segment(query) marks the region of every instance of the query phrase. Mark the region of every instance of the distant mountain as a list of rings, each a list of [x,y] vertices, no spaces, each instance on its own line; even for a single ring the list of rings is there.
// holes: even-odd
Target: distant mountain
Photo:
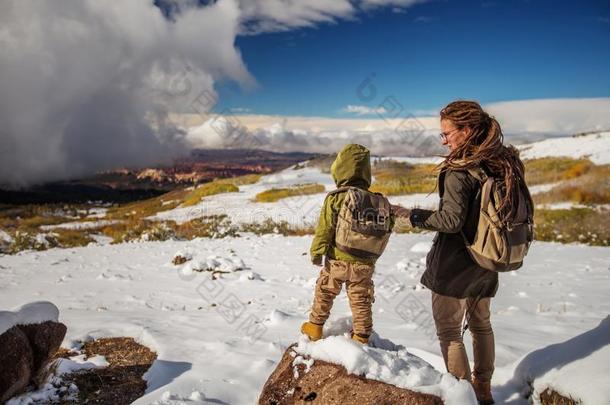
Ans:
[[[176,160],[172,166],[166,166],[142,168],[123,168],[99,173],[88,178],[54,182],[17,190],[4,188],[0,188],[0,204],[75,203],[81,203],[89,201],[97,201],[122,203],[130,201],[153,197],[179,187],[207,182],[217,178],[225,178],[251,174],[265,174],[280,170],[318,155],[317,154],[297,152],[284,153],[244,149],[194,149],[188,157]]]

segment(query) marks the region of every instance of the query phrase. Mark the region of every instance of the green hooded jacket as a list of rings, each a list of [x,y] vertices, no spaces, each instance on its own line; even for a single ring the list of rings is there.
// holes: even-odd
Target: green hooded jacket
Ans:
[[[327,195],[322,208],[310,250],[311,257],[313,264],[321,264],[324,255],[331,259],[370,264],[375,264],[376,259],[362,259],[340,250],[336,246],[334,240],[338,214],[345,198],[347,192],[340,192]],[[367,190],[371,184],[371,176],[370,153],[366,147],[355,144],[348,144],[338,153],[337,157],[331,166],[331,174],[337,187],[352,186]]]

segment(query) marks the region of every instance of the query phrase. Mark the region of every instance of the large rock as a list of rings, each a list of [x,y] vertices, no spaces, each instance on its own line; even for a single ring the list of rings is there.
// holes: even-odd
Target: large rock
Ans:
[[[344,367],[315,359],[313,364],[306,373],[307,366],[303,364],[293,365],[293,345],[286,350],[280,363],[267,381],[259,398],[259,405],[319,404],[328,405],[360,405],[364,404],[387,405],[407,404],[414,405],[430,405],[443,403],[439,397],[415,392],[378,381],[371,380],[347,373]]]
[[[24,391],[29,384],[35,382],[35,378],[44,371],[50,359],[58,349],[66,333],[66,326],[62,323],[51,321],[46,321],[39,324],[17,325],[10,328],[0,335],[0,404],[20,392]]]
[[[59,322],[47,321],[39,324],[17,325],[27,337],[33,352],[34,366],[34,370],[40,370],[47,365],[48,361],[58,350],[65,336],[67,329],[65,325]]]
[[[26,335],[16,325],[0,335],[0,403],[4,403],[8,399],[26,388],[32,376],[33,364],[33,353]]]

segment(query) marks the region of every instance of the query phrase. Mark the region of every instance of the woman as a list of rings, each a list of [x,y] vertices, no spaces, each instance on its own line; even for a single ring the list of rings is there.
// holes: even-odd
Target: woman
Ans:
[[[518,187],[517,179],[523,179],[524,168],[515,147],[503,145],[503,136],[499,123],[482,109],[478,103],[471,101],[454,101],[440,111],[441,136],[443,144],[449,148],[449,153],[441,164],[438,182],[441,202],[437,211],[413,209],[410,214],[410,220],[413,226],[437,232],[431,249],[427,256],[427,264],[421,282],[432,291],[432,307],[437,333],[447,370],[455,376],[472,382],[477,398],[481,404],[494,404],[490,384],[494,368],[495,351],[493,330],[490,321],[490,298],[494,296],[498,287],[498,273],[482,269],[472,260],[465,246],[464,237],[472,241],[477,226],[480,204],[480,182],[466,170],[479,167],[489,175],[503,180],[506,192],[504,206],[509,208]],[[474,369],[472,375],[463,341],[464,318],[473,337]]]

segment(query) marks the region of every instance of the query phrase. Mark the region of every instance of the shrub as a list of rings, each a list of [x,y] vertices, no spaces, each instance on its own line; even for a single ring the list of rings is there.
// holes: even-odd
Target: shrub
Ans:
[[[245,232],[251,232],[258,235],[265,234],[280,234],[286,236],[299,236],[314,234],[314,227],[298,227],[291,225],[286,221],[284,220],[277,222],[270,218],[266,218],[263,222],[240,224],[240,231]]]
[[[94,242],[94,240],[87,231],[78,230],[64,229],[59,228],[53,232],[56,236],[58,243],[62,248],[66,248],[87,246],[89,243]]]
[[[194,219],[176,226],[176,235],[180,238],[190,240],[200,237],[218,238],[231,237],[237,236],[238,228],[234,226],[226,214],[218,215],[205,216]]]
[[[59,246],[59,242],[57,239],[56,234],[52,233],[47,234],[22,231],[17,231],[14,236],[11,244],[8,250],[11,255],[24,250],[35,250],[40,251]]]
[[[606,246],[610,246],[610,227],[607,226],[610,222],[610,211],[606,210],[602,211],[586,208],[574,208],[570,209],[559,209],[555,210],[541,209],[536,210],[534,222],[535,224],[535,236],[536,240],[547,241],[553,241],[565,243],[576,242],[585,243],[591,245]]]

